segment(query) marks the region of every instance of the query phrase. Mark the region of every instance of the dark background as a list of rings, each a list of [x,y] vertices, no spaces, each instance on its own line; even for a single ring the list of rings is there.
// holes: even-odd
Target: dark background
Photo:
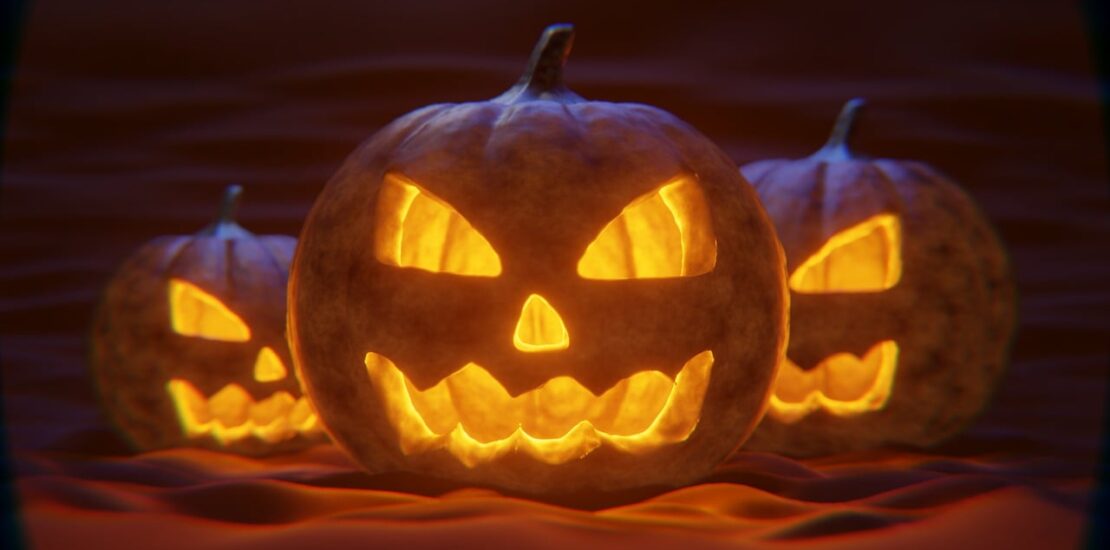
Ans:
[[[22,456],[63,451],[97,457],[127,453],[100,415],[86,368],[86,334],[99,293],[120,262],[153,236],[194,232],[210,221],[223,186],[235,182],[246,186],[239,219],[252,232],[295,235],[316,194],[345,156],[378,128],[412,109],[432,103],[482,100],[495,96],[514,83],[537,36],[549,22],[573,22],[578,36],[567,70],[567,84],[588,99],[648,103],[672,112],[715,140],[739,165],[762,158],[803,156],[820,147],[842,102],[857,95],[871,103],[856,125],[855,149],[868,155],[924,160],[950,175],[974,196],[1009,247],[1021,302],[1012,363],[991,408],[968,433],[934,452],[947,456],[1004,454],[1053,457],[1055,466],[1091,486],[1101,437],[1110,344],[1110,211],[1103,126],[1091,21],[1080,6],[1058,1],[810,2],[687,2],[663,4],[563,0],[528,2],[208,1],[181,2],[44,0],[25,4],[7,97],[0,193],[0,350],[7,441],[19,476]]]

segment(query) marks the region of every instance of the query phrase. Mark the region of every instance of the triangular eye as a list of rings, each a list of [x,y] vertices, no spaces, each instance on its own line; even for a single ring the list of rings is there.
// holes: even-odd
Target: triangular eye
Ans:
[[[665,183],[655,190],[636,199],[608,224],[588,246],[577,266],[578,273],[582,278],[607,280],[682,277],[694,276],[712,271],[715,267],[717,249],[707,204],[700,188],[693,180],[685,176],[680,176]]]
[[[399,267],[409,267],[437,273],[449,273],[468,276],[494,277],[501,273],[500,259],[489,243],[466,219],[447,203],[402,175],[391,173],[385,176],[378,199],[374,245],[375,256],[382,263]]]
[[[217,298],[188,282],[178,279],[170,279],[168,289],[172,330],[178,334],[212,340],[232,342],[245,342],[250,340],[251,336],[250,330],[243,320]]]
[[[901,244],[902,236],[900,223],[897,216],[890,214],[879,214],[832,236],[820,249],[797,268],[790,277],[788,282],[791,289],[800,293],[873,292],[890,289],[899,282],[902,272]]]

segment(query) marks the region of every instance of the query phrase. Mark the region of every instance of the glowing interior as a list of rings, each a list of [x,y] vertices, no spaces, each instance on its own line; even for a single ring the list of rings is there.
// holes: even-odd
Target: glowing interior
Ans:
[[[827,358],[813,369],[805,372],[787,358],[777,374],[768,414],[782,423],[793,423],[818,410],[824,410],[835,416],[847,417],[884,409],[891,395],[899,351],[898,344],[890,339],[876,344],[865,353],[862,359],[848,353],[838,353]]]
[[[210,436],[223,445],[251,437],[274,443],[294,437],[299,433],[311,433],[321,430],[315,410],[305,397],[295,398],[287,392],[279,391],[264,400],[256,402],[241,386],[233,383],[225,386],[209,398],[205,398],[190,382],[177,378],[168,381],[166,387],[170,395],[183,431],[188,438],[197,438]]]
[[[513,342],[516,349],[527,352],[538,352],[562,350],[569,347],[569,334],[561,318],[555,309],[541,296],[537,294],[531,294],[526,300],[514,331]]]
[[[712,271],[716,262],[716,242],[706,201],[699,186],[691,178],[680,176],[667,182],[654,191],[636,199],[602,229],[598,235],[588,246],[577,266],[578,273],[582,278],[608,280],[694,276]]]
[[[444,448],[469,468],[514,452],[524,453],[538,461],[556,465],[585,456],[604,443],[629,453],[639,454],[687,439],[698,423],[713,361],[712,351],[704,351],[688,360],[673,381],[659,371],[642,371],[622,380],[598,397],[568,376],[555,377],[540,387],[514,397],[485,369],[471,362],[428,389],[418,390],[388,358],[372,352],[365,355],[366,368],[392,426],[397,431],[402,452],[407,455]]]
[[[469,276],[498,276],[501,271],[500,259],[489,243],[466,219],[447,203],[400,174],[390,173],[384,177],[378,199],[374,245],[375,256],[381,263],[401,267],[410,267],[438,273],[450,273]]]
[[[255,380],[259,382],[270,382],[282,380],[287,376],[287,370],[280,358],[270,347],[264,346],[260,351],[256,359],[253,371]]]
[[[171,326],[174,332],[181,335],[221,341],[236,342],[250,341],[251,335],[250,328],[233,312],[217,298],[186,281],[174,278],[169,281],[168,291]]]
[[[802,263],[789,278],[789,288],[802,293],[848,292],[882,291],[893,287],[900,279],[902,272],[901,245],[902,241],[901,227],[897,216],[889,214],[880,214],[836,234],[825,243],[820,250]]]

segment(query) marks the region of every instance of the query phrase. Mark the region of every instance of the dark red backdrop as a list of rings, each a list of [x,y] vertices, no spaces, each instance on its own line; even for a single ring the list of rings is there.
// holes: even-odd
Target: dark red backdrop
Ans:
[[[997,226],[1010,248],[1021,295],[1021,323],[1010,369],[989,412],[968,434],[936,451],[936,457],[1028,459],[1056,473],[1023,473],[1014,484],[1037,483],[1064,491],[1054,497],[1071,518],[1082,518],[1100,439],[1110,332],[1110,211],[1098,92],[1082,12],[1055,0],[903,3],[851,0],[829,3],[684,2],[662,7],[632,1],[426,2],[163,2],[44,0],[29,5],[9,100],[0,206],[0,348],[8,440],[33,535],[73,527],[58,516],[36,515],[36,503],[64,500],[37,485],[49,471],[79,477],[80,463],[125,453],[97,409],[85,362],[85,335],[98,294],[116,266],[144,241],[159,235],[192,232],[207,223],[220,190],[231,181],[246,185],[241,222],[255,232],[295,234],[319,189],[348,152],[376,129],[407,111],[429,103],[489,99],[514,82],[537,34],[548,22],[575,22],[579,33],[566,78],[586,98],[649,103],[670,111],[710,136],[739,164],[762,158],[806,155],[820,145],[841,102],[854,95],[872,101],[857,127],[856,149],[872,155],[924,159],[962,182]]]

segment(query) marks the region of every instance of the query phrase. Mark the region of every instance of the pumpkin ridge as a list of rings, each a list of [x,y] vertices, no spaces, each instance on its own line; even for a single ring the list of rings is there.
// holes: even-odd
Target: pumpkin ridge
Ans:
[[[883,191],[891,195],[896,196],[900,199],[904,199],[904,194],[901,188],[895,180],[891,176],[882,163],[878,162],[869,162],[868,167],[874,170],[882,182],[884,187]]]
[[[271,246],[271,238],[263,237],[256,240],[265,252],[267,257],[278,272],[286,276],[288,275],[288,261],[284,262],[278,257],[277,246]]]
[[[164,248],[158,252],[159,258],[157,262],[157,269],[165,272],[169,272],[174,263],[191,241],[190,236],[174,236],[157,239],[143,248],[153,250],[156,248]],[[169,242],[172,244],[162,245],[161,242]],[[142,251],[137,255],[143,255]]]
[[[413,114],[413,119],[418,114],[424,114],[425,118],[412,122],[413,126],[404,127],[396,129],[396,133],[403,133],[403,137],[392,146],[391,153],[401,150],[408,146],[430,126],[434,124],[437,118],[449,111],[464,104],[450,103],[444,103],[429,106]]]

